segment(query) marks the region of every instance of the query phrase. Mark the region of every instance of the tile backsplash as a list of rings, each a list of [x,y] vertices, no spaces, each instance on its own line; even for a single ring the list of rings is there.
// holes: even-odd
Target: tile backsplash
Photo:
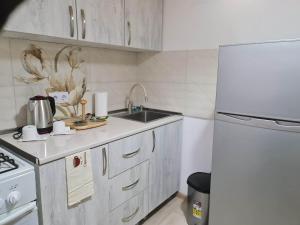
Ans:
[[[46,95],[46,89],[49,88],[49,80],[45,79],[35,83],[26,84],[18,78],[23,77],[27,78],[31,75],[25,70],[22,62],[23,52],[32,44],[41,48],[46,52],[53,63],[56,53],[65,46],[61,44],[14,39],[10,39],[0,38],[0,64],[1,68],[0,75],[0,116],[0,130],[9,129],[26,124],[26,105],[29,98],[35,95]],[[107,91],[109,98],[109,110],[121,109],[125,107],[125,99],[128,94],[130,87],[136,82],[137,58],[136,53],[103,49],[99,48],[81,47],[80,57],[84,61],[80,67],[80,73],[84,74],[87,80],[87,94],[97,91]],[[69,74],[70,67],[66,67],[67,61],[67,51],[61,53],[61,59],[58,66],[62,68],[59,75],[64,75]],[[32,65],[38,67],[39,63],[34,62],[35,59],[30,58]],[[78,77],[78,74],[73,75]]]
[[[145,106],[182,112],[187,116],[198,117],[206,119],[212,119],[214,112],[217,75],[218,53],[218,49],[213,49],[209,50],[172,51],[157,53],[138,53],[138,62],[137,79],[144,84],[148,92],[149,97],[149,101]]]
[[[146,106],[154,108],[183,112],[185,115],[210,119],[213,117],[216,86],[217,64],[217,50],[172,51],[157,53],[138,53],[104,49],[100,48],[81,47],[80,58],[83,61],[78,72],[86,77],[87,83],[87,95],[91,95],[92,92],[99,91],[104,91],[108,92],[108,106],[109,110],[121,109],[125,107],[126,98],[132,85],[137,82],[143,83],[147,89],[149,100]],[[46,95],[46,89],[49,88],[49,80],[45,79],[34,83],[26,84],[18,78],[23,77],[27,77],[31,75],[25,70],[22,62],[23,52],[28,46],[35,45],[44,50],[53,64],[56,54],[65,46],[61,44],[14,39],[0,38],[0,116],[0,130],[9,129],[26,124],[26,105],[29,98],[35,95]],[[63,51],[60,56],[59,67],[59,75],[64,75],[69,74],[69,70],[67,56],[68,51]],[[140,97],[138,89],[135,94],[135,100],[144,104]],[[33,61],[33,65],[36,66],[34,59],[28,58]]]

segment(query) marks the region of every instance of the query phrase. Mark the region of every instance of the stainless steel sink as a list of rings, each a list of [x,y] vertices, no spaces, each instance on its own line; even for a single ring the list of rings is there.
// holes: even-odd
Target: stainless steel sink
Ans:
[[[160,112],[148,110],[147,110],[139,112],[130,114],[127,113],[125,114],[114,115],[117,117],[126,119],[133,120],[146,123],[149,122],[163,118],[173,115],[171,114]]]

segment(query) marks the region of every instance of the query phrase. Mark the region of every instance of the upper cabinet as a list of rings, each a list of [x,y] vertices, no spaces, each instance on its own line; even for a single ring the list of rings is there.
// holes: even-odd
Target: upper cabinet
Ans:
[[[129,47],[137,48],[141,49],[158,50],[162,50],[162,44],[163,10],[163,0],[125,0],[125,45]]]
[[[78,39],[90,42],[122,46],[124,45],[124,0],[77,0],[77,6],[78,28]]]
[[[4,27],[4,35],[10,37],[25,37],[35,40],[45,40],[59,42],[65,42],[73,39],[81,41],[81,44],[95,45],[102,44],[113,46],[143,50],[149,50],[158,51],[162,49],[163,4],[163,0],[27,0],[15,10]]]
[[[9,19],[4,28],[5,31],[22,33],[42,35],[44,36],[57,37],[67,39],[77,39],[76,9],[75,0],[27,0],[16,9],[9,18]]]

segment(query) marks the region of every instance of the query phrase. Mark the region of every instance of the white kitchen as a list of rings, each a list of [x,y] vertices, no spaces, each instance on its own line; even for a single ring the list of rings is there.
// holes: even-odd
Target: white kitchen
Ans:
[[[299,225],[300,195],[299,187],[300,153],[300,108],[298,103],[300,76],[300,2],[296,0],[243,0],[4,0],[0,12],[0,225],[255,225]]]

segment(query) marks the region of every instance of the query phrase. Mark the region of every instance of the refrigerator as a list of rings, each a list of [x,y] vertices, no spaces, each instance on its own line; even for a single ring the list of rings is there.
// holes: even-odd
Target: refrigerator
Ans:
[[[210,205],[210,225],[300,225],[300,40],[224,46],[220,46],[214,135]]]

